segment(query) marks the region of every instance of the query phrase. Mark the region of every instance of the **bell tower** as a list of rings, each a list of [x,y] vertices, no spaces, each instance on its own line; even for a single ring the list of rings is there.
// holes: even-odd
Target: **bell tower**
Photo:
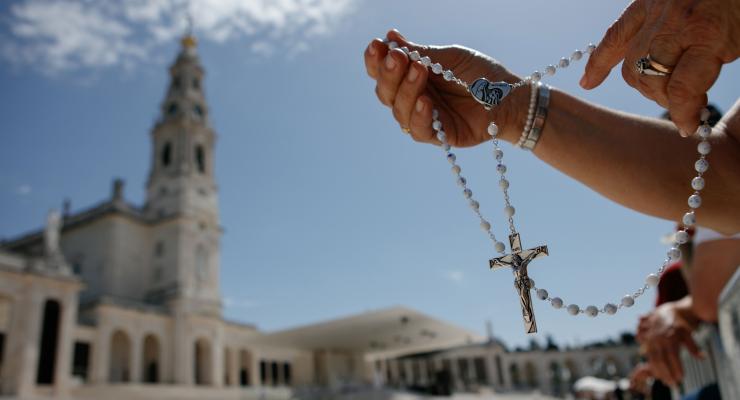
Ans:
[[[221,310],[219,282],[219,246],[221,230],[219,222],[218,195],[214,174],[214,147],[216,136],[211,127],[203,87],[204,72],[197,53],[197,41],[191,32],[181,38],[181,47],[174,63],[169,69],[170,82],[160,109],[160,115],[151,132],[152,146],[151,168],[148,179],[145,213],[155,226],[152,255],[152,269],[158,269],[150,288],[151,297],[163,302],[176,299],[188,310],[203,313],[220,315]]]

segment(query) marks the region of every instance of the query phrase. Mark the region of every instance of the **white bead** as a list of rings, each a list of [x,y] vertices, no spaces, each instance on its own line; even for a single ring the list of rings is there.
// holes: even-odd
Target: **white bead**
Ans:
[[[408,54],[410,51],[410,49],[406,46],[404,46],[400,48],[403,52]]]
[[[455,174],[459,174],[461,171],[461,167],[458,165],[453,165],[452,170],[453,173]]]
[[[689,227],[693,226],[696,222],[696,218],[694,212],[692,211],[688,212],[683,216],[682,221],[685,226]]]
[[[489,231],[491,228],[491,226],[489,222],[484,220],[482,220],[480,224],[481,229],[482,229],[485,231]]]
[[[452,147],[448,144],[446,143],[443,143],[443,147],[444,151],[449,152],[451,148]]]
[[[556,70],[556,67],[553,65],[548,65],[544,70],[546,74],[551,76],[555,74]]]
[[[505,215],[508,217],[512,217],[515,213],[515,208],[512,206],[506,206],[504,209]]]
[[[675,237],[675,239],[676,243],[680,244],[684,244],[688,242],[689,238],[689,233],[684,230],[683,230],[676,232]]]
[[[700,173],[706,172],[709,168],[709,164],[707,160],[705,159],[700,159],[696,161],[695,166],[695,170]]]
[[[688,204],[690,208],[695,209],[700,207],[702,202],[701,196],[697,195],[698,194],[694,194],[690,196],[688,200]]]
[[[409,53],[409,58],[413,61],[419,61],[421,57],[418,51],[414,50]]]
[[[630,295],[625,295],[621,300],[621,304],[625,307],[630,307],[634,305],[634,298]]]
[[[454,164],[456,160],[456,157],[454,153],[448,153],[447,158],[450,163]]]
[[[681,254],[682,254],[679,248],[675,247],[671,247],[668,251],[667,253],[667,257],[668,257],[670,261],[677,261],[681,258]]]
[[[471,199],[469,203],[470,207],[474,210],[478,210],[480,206],[479,207],[479,203],[475,200],[473,200]]]
[[[559,67],[562,68],[567,68],[569,65],[569,60],[565,57],[564,57],[560,59],[559,63]]]
[[[711,132],[711,127],[707,125],[703,125],[698,128],[697,133],[701,138],[706,138],[710,136]]]
[[[490,123],[487,129],[488,134],[492,136],[496,136],[498,132],[498,126],[494,123]]]
[[[654,287],[658,285],[659,280],[659,276],[655,274],[649,274],[646,279],[646,284],[651,287]]]
[[[463,193],[466,198],[469,199],[472,197],[472,191],[470,189],[466,188],[467,189],[464,189]]]
[[[530,75],[530,79],[534,82],[537,82],[541,80],[542,76],[542,75],[539,71],[535,71]]]
[[[697,147],[697,150],[700,154],[705,155],[709,154],[711,151],[711,145],[708,141],[704,140],[699,143]]]
[[[572,315],[576,315],[579,313],[580,309],[578,305],[574,304],[571,304],[567,306],[567,312]]]
[[[504,164],[498,164],[496,168],[498,173],[503,174],[508,170]]]
[[[508,180],[504,179],[502,179],[499,181],[499,185],[503,190],[507,190],[509,188],[509,184]]]
[[[609,303],[607,303],[604,307],[605,312],[610,315],[614,315],[617,312],[618,308],[615,304]]]
[[[390,41],[388,44],[388,48],[392,50],[398,48],[398,43],[394,41]]]
[[[437,109],[435,109],[437,108],[433,109],[432,114],[433,119],[438,119],[439,115],[439,113]]]
[[[547,290],[543,289],[538,289],[537,292],[537,297],[542,300],[546,300],[548,296],[548,294]]]
[[[441,74],[443,70],[443,69],[442,65],[438,63],[434,63],[431,67],[433,73],[437,74]]]
[[[445,142],[446,140],[446,135],[444,131],[441,130],[437,132],[437,137],[440,142]]]
[[[590,43],[587,46],[586,51],[589,55],[590,54],[596,49],[596,46],[594,44]]]
[[[467,183],[465,178],[461,176],[460,175],[457,179],[457,184],[462,187],[465,187],[466,183]]]
[[[442,127],[442,125],[440,121],[438,120],[434,120],[432,124],[432,128],[437,131],[439,131]]]
[[[711,114],[709,110],[707,108],[703,108],[701,111],[700,116],[700,121],[704,122],[708,121],[709,118]]]
[[[420,58],[420,62],[426,67],[432,66],[431,65],[432,63],[430,58],[428,56],[424,56]]]
[[[595,306],[591,305],[586,307],[585,312],[589,317],[596,317],[598,314],[599,309]]]
[[[705,186],[705,182],[704,178],[700,177],[696,176],[698,177],[693,178],[691,184],[691,185],[693,189],[698,191],[702,190]]]
[[[443,77],[446,81],[450,81],[454,79],[454,75],[452,71],[448,70],[445,70],[443,73]]]
[[[505,251],[505,245],[504,243],[499,241],[495,243],[495,248],[497,252],[501,253]]]
[[[576,50],[572,53],[571,58],[573,61],[577,61],[581,59],[583,54],[582,51],[578,50]]]
[[[562,308],[563,304],[563,300],[561,298],[557,297],[551,299],[551,305],[556,309],[558,309]]]
[[[497,161],[499,161],[503,158],[504,154],[503,150],[497,148],[497,149],[494,150],[494,156]]]

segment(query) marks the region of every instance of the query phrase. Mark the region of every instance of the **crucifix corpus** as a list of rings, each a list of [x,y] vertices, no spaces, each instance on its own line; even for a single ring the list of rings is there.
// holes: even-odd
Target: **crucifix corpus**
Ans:
[[[530,295],[531,285],[527,270],[528,264],[534,259],[548,255],[548,251],[547,246],[540,246],[526,250],[522,250],[521,242],[519,233],[514,233],[509,236],[511,250],[511,254],[496,258],[490,260],[490,269],[497,269],[509,267],[513,270],[515,278],[514,285],[516,290],[518,291],[526,333],[533,333],[538,332]]]

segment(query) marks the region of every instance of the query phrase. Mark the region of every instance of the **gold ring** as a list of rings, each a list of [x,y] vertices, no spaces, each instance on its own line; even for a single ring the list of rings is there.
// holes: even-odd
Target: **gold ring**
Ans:
[[[410,134],[411,131],[410,128],[405,127],[401,126],[401,129],[404,133],[409,134]]]
[[[651,66],[656,70],[666,74],[671,74],[673,71],[674,67],[672,66],[667,66],[658,62],[651,57],[649,53],[646,58]]]

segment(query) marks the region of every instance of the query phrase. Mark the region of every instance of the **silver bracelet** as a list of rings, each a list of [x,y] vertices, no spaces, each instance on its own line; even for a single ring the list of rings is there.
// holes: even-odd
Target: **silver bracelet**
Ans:
[[[533,125],[535,114],[536,103],[538,90],[541,85],[541,82],[531,82],[531,92],[527,118],[523,129],[519,139],[515,145],[517,147],[522,147],[528,136]]]
[[[550,95],[550,87],[547,85],[542,85],[539,89],[539,93],[536,110],[532,126],[526,138],[521,146],[524,149],[532,151],[538,143],[547,117]]]

